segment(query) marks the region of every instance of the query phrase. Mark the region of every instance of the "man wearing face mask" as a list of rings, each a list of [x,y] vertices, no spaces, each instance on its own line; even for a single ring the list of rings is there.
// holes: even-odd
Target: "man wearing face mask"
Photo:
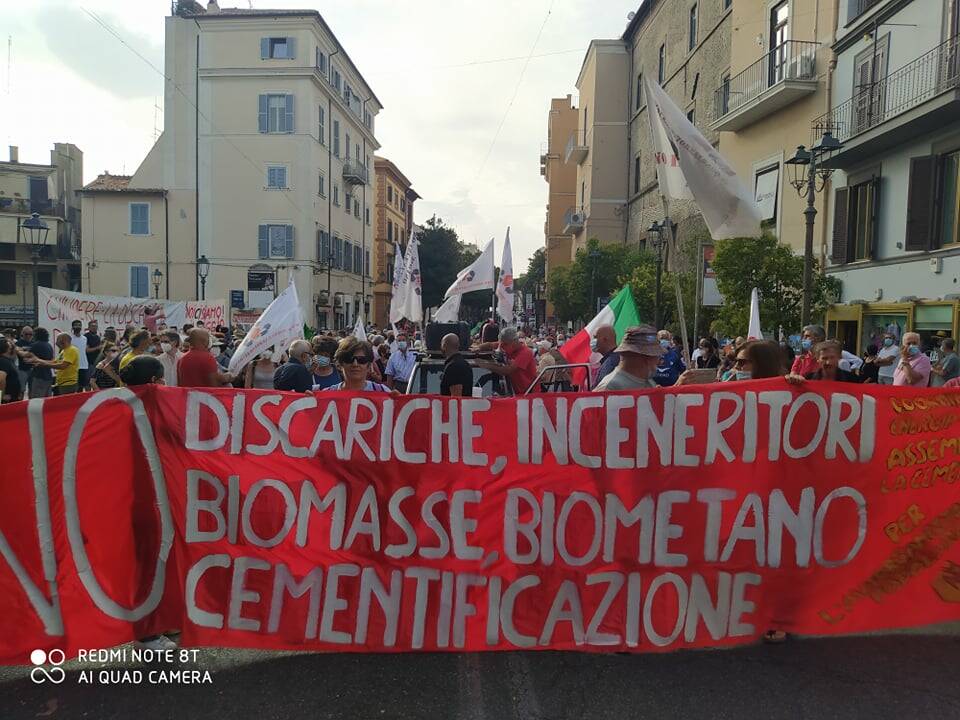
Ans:
[[[660,330],[657,334],[659,345],[664,350],[653,378],[658,385],[666,387],[674,385],[682,372],[686,369],[683,362],[680,352],[673,342],[672,334],[666,330]]]
[[[164,371],[163,376],[165,385],[170,386],[177,386],[177,362],[179,354],[180,339],[179,334],[176,330],[165,330],[160,337],[160,348],[161,352],[157,359],[159,360],[163,367]]]
[[[875,363],[879,369],[878,372],[878,382],[882,385],[893,385],[897,362],[901,352],[900,348],[896,345],[894,337],[892,333],[883,333],[882,346],[879,350]]]
[[[803,328],[801,343],[801,354],[796,357],[790,369],[790,374],[805,377],[821,369],[813,350],[814,346],[825,340],[825,331],[823,327],[816,325],[808,325]]]
[[[665,350],[660,343],[654,328],[650,326],[638,326],[627,329],[620,344],[616,349],[619,354],[619,364],[593,389],[596,392],[654,388],[658,386],[651,377],[655,372]]]
[[[392,352],[385,371],[386,376],[385,383],[390,388],[405,392],[409,379],[417,360],[417,355],[408,349],[408,339],[406,334],[402,332],[397,335],[397,352]]]
[[[274,375],[274,389],[278,390],[305,393],[311,390],[313,386],[313,377],[309,369],[313,364],[313,358],[311,344],[305,340],[296,340],[289,346],[288,353],[289,360],[278,368]]]
[[[928,386],[931,369],[931,363],[929,357],[922,353],[920,345],[921,340],[919,334],[911,331],[903,335],[900,358],[894,372],[894,378],[893,385],[898,386],[905,386],[924,387]]]

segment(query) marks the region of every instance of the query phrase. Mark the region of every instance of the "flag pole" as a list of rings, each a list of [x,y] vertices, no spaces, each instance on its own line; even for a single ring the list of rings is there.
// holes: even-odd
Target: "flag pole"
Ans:
[[[674,271],[674,282],[678,316],[678,320],[680,327],[683,346],[683,358],[688,370],[690,367],[690,351],[680,281],[680,272]],[[669,211],[669,201],[666,195],[661,194],[662,205],[665,217],[665,221],[668,237],[668,249],[672,252],[676,254],[678,253]]]

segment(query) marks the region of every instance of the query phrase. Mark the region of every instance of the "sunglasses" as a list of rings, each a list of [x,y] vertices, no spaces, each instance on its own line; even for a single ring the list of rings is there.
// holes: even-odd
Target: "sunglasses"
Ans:
[[[353,357],[343,359],[343,365],[349,365],[353,364],[364,365],[368,364],[372,361],[369,357],[363,356],[351,356]]]
[[[734,366],[740,366],[745,363],[750,361],[749,360],[749,359],[745,357],[737,357],[734,362]]]

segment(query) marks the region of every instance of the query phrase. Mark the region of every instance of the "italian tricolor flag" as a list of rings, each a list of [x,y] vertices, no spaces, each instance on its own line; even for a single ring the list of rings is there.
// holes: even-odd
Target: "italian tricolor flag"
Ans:
[[[614,327],[618,343],[621,340],[627,328],[641,324],[629,284],[623,288],[585,327],[572,338],[565,343],[558,351],[571,363],[588,363],[591,354],[590,342],[597,329],[604,325],[610,325]]]

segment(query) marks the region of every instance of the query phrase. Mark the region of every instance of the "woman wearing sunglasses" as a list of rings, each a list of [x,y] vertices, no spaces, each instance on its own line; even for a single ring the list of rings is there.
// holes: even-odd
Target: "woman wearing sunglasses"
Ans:
[[[352,336],[348,336],[340,341],[333,359],[344,381],[328,387],[325,390],[334,391],[341,390],[367,392],[392,392],[386,386],[368,379],[370,365],[373,361],[373,350],[371,344]]]

